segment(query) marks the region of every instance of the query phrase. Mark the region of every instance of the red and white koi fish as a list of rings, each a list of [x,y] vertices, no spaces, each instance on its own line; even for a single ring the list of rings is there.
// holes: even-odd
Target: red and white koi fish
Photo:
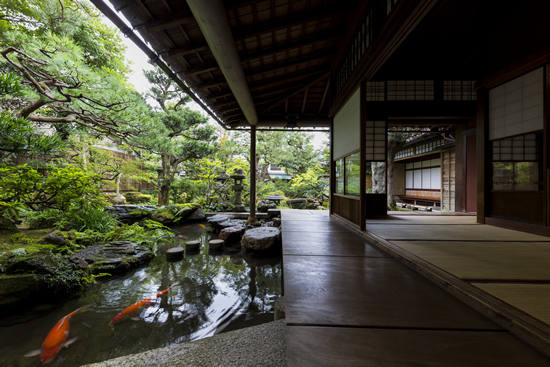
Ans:
[[[147,298],[140,301],[128,307],[114,317],[110,322],[110,324],[114,324],[122,319],[127,316],[135,314],[140,308],[148,305],[154,302],[156,298],[161,296],[170,290],[174,285],[165,290],[157,293],[156,296]]]
[[[40,355],[40,360],[42,364],[46,364],[52,361],[62,347],[72,344],[78,338],[67,339],[70,329],[70,320],[75,314],[87,311],[91,305],[86,305],[70,313],[57,322],[57,323],[50,331],[46,337],[40,349],[25,354],[26,357]]]

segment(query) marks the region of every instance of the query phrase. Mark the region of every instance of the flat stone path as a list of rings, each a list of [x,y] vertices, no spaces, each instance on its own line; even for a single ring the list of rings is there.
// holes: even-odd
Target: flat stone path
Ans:
[[[327,211],[282,210],[282,226],[284,285],[286,308],[288,366],[542,366],[550,366],[550,360],[543,355],[444,290],[387,254],[370,245],[365,238],[329,216]],[[415,239],[433,239],[426,230],[435,231],[437,240],[448,230],[454,235],[467,235],[480,241],[502,236],[512,241],[518,241],[520,237],[529,241],[541,241],[540,236],[528,235],[521,237],[515,232],[504,235],[488,225],[489,236],[478,231],[470,217],[457,216],[457,223],[445,218],[447,226],[433,225],[429,228],[411,227],[431,220],[421,219],[417,222],[411,216],[387,222],[367,223],[367,229],[380,236],[401,241]],[[396,221],[404,224],[393,225]]]

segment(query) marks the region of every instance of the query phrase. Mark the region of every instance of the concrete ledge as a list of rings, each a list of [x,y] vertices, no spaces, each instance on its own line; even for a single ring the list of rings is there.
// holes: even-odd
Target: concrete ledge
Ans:
[[[117,358],[98,363],[86,365],[96,367],[159,366],[167,367],[174,366],[218,366],[231,367],[244,366],[248,367],[259,366],[283,367],[287,366],[286,343],[286,320],[279,320],[272,322],[225,333],[192,342],[176,344],[166,347],[156,349],[141,353]]]

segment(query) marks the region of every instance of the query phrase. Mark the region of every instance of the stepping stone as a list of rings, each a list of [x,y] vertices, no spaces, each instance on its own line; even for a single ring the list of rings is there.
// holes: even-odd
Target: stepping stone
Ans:
[[[222,240],[224,240],[224,244],[227,245],[235,243],[240,243],[241,240],[246,228],[243,226],[234,226],[236,227],[231,227],[225,228],[220,231],[219,238]]]
[[[209,243],[209,249],[214,250],[218,250],[223,248],[224,241],[219,239],[215,239],[217,240],[210,240]]]
[[[260,228],[249,229],[244,235],[241,242],[241,246],[244,250],[261,251],[267,250],[277,243],[280,243],[280,229],[273,227],[258,227]]]
[[[184,249],[181,247],[176,247],[174,248],[168,249],[166,252],[166,256],[169,258],[176,258],[184,255]]]
[[[186,244],[186,248],[189,250],[196,250],[200,249],[200,245],[201,245],[200,241],[194,240],[192,241],[188,241]]]

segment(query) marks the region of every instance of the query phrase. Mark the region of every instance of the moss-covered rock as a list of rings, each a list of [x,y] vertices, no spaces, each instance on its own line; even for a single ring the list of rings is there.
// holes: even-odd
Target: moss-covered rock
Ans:
[[[6,256],[0,257],[0,266],[5,270],[0,277],[0,307],[14,307],[18,305],[29,306],[35,303],[70,297],[80,294],[86,288],[88,272],[81,270],[77,270],[71,260],[47,250],[37,252],[29,253],[17,253],[11,252]]]
[[[92,274],[109,273],[111,274],[125,272],[137,267],[152,259],[155,255],[149,249],[141,247],[129,241],[115,241],[104,246],[97,252],[85,261],[92,263],[88,268]]]
[[[128,204],[139,204],[151,202],[154,199],[152,195],[145,194],[138,192],[128,192],[123,194]]]
[[[47,288],[44,279],[34,274],[19,274],[17,275],[0,275],[0,308],[5,307],[14,306],[30,300],[35,299],[44,295]]]

